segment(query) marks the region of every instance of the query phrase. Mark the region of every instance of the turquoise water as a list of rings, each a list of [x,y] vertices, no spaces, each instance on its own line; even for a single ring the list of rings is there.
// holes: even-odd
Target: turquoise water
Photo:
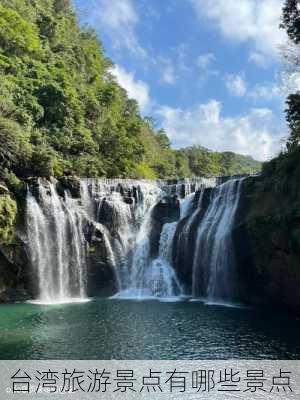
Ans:
[[[138,302],[121,300],[95,299],[87,303],[46,306],[31,304],[0,305],[0,359],[217,359],[239,358],[258,359],[300,359],[300,319],[283,316],[276,312],[207,305],[197,302],[181,302],[171,303],[152,301]]]

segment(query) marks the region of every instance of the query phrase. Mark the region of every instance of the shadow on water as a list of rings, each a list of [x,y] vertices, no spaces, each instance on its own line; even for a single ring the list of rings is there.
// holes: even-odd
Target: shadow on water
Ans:
[[[230,359],[234,358],[255,359],[298,359],[300,355],[300,320],[279,314],[244,308],[225,307],[221,305],[208,305],[198,302],[185,301],[173,303],[153,301],[135,301],[100,299],[95,299],[88,303],[68,304],[49,306],[30,304],[0,305],[0,359]]]

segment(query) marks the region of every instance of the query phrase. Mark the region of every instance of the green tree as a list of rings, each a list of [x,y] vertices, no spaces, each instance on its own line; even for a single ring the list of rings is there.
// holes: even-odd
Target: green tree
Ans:
[[[297,44],[300,42],[300,14],[299,1],[297,0],[286,0],[283,9],[282,18],[282,22],[281,27],[285,29],[286,30],[288,35],[293,42]]]
[[[28,137],[26,134],[24,134],[21,128],[17,123],[6,118],[0,117],[0,169],[5,170],[3,169],[8,168],[17,173],[20,173],[20,169],[26,167],[26,162],[30,155],[30,149]]]
[[[288,96],[287,103],[286,116],[291,132],[290,136],[287,143],[287,149],[292,152],[300,143],[300,93],[298,92]],[[300,13],[299,2],[296,0],[286,0],[283,9],[281,28],[285,29],[291,41],[296,45],[300,43]],[[299,66],[299,49],[296,47],[292,54],[289,51],[286,55],[290,63],[294,63],[296,70]]]
[[[30,54],[35,53],[40,49],[40,43],[39,39],[38,32],[35,26],[25,20],[16,12],[12,9],[4,7],[0,4],[0,46],[2,50],[5,54],[12,55],[20,55],[28,53]]]
[[[300,94],[296,93],[297,94],[293,94],[289,95],[287,101],[286,118],[288,122],[291,132],[291,134],[288,140],[287,145],[288,150],[292,150],[300,144]]]
[[[111,73],[112,61],[106,57],[102,44],[93,30],[79,25],[70,0],[2,0],[0,6],[0,157],[1,177],[11,187],[17,187],[23,178],[30,175],[55,176],[75,174],[80,176],[109,177],[169,178],[196,175],[217,175],[222,170],[219,154],[202,148],[173,150],[167,133],[158,127],[154,118],[141,116],[137,102],[130,98]]]

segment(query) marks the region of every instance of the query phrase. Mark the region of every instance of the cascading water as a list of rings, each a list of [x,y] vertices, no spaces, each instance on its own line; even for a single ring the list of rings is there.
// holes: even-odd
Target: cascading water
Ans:
[[[133,253],[132,258],[131,267],[129,271],[129,277],[128,284],[124,287],[120,287],[121,290],[113,297],[120,298],[140,298],[146,295],[149,297],[149,293],[146,294],[143,286],[145,269],[149,266],[150,242],[151,216],[153,207],[150,207],[137,233],[136,239],[132,251]]]
[[[107,262],[114,268],[117,285],[119,290],[129,287],[130,272],[133,254],[137,245],[136,241],[140,228],[144,221],[148,211],[157,201],[162,192],[155,182],[124,180],[81,180],[80,185],[80,197],[73,199],[66,189],[63,196],[59,195],[55,184],[45,181],[38,183],[38,196],[34,196],[29,189],[27,196],[27,231],[29,254],[31,262],[37,281],[37,301],[50,304],[77,301],[82,301],[86,299],[87,283],[87,250],[88,244],[85,236],[87,227],[91,225],[102,234],[107,254]]]
[[[39,186],[39,203],[29,190],[27,196],[27,230],[29,250],[32,266],[36,272],[37,280],[37,289],[38,293],[37,300],[43,303],[60,303],[70,301],[78,301],[86,299],[86,281],[87,277],[86,262],[86,243],[83,234],[83,223],[85,215],[75,201],[65,193],[65,200],[59,197],[55,189],[54,185],[48,182],[46,188],[43,184]]]
[[[210,302],[226,301],[231,300],[234,296],[232,284],[233,273],[235,266],[235,261],[232,234],[232,230],[237,209],[239,203],[241,187],[243,179],[232,179],[218,186],[213,190],[210,204],[202,221],[198,229],[196,241],[196,252],[193,265],[193,282],[192,293],[194,297],[203,296]]]
[[[168,223],[164,225],[161,234],[159,245],[159,256],[151,264],[145,275],[145,286],[149,288],[152,294],[157,297],[163,297],[170,298],[182,295],[182,289],[180,283],[172,266],[172,249],[173,239],[176,230],[177,222],[172,223]]]
[[[55,303],[86,299],[88,292],[90,250],[94,252],[91,237],[96,235],[105,251],[106,263],[113,272],[118,293],[113,297],[138,299],[153,298],[169,299],[191,293],[181,284],[181,270],[184,266],[186,256],[193,259],[192,293],[194,297],[204,296],[211,301],[229,299],[233,293],[230,283],[235,264],[231,232],[239,200],[242,179],[232,179],[220,185],[217,179],[196,178],[177,182],[134,180],[96,180],[92,179],[76,180],[77,189],[71,188],[67,185],[40,180],[37,192],[29,188],[27,198],[27,231],[30,260],[37,279],[37,300],[44,303]],[[174,260],[174,252],[178,251],[177,244],[182,252],[179,267]],[[211,200],[207,200],[211,191]]]
[[[150,225],[148,219],[141,229],[138,236],[137,245],[135,250],[130,283],[128,287],[113,297],[118,298],[137,299],[160,298],[173,298],[182,294],[181,285],[171,264],[172,245],[177,223],[168,223],[164,225],[161,234],[159,244],[159,256],[151,261],[150,254],[149,232],[146,227]]]
[[[146,264],[146,260],[143,256],[143,240],[149,241],[147,234],[147,224],[150,228],[150,223],[151,209],[155,205],[162,194],[162,192],[155,182],[151,182],[124,180],[122,181],[112,180],[103,185],[96,181],[89,182],[91,196],[98,204],[96,216],[97,221],[106,227],[105,240],[109,249],[113,252],[113,256],[109,257],[113,260],[113,266],[115,273],[119,293],[128,290],[131,284],[132,266],[136,260]]]

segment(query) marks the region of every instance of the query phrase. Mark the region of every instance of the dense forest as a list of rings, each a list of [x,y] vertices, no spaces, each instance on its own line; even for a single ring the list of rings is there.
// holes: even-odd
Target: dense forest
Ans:
[[[128,98],[126,91],[120,87],[110,72],[113,63],[105,55],[103,48],[95,32],[88,28],[80,28],[69,0],[1,0],[0,9],[0,178],[14,192],[23,178],[30,176],[53,176],[72,175],[96,177],[168,178],[177,177],[224,175],[259,171],[262,165],[251,158],[229,152],[221,153],[210,151],[200,146],[177,150],[172,149],[166,132],[155,128],[151,118],[142,117],[136,101]]]

